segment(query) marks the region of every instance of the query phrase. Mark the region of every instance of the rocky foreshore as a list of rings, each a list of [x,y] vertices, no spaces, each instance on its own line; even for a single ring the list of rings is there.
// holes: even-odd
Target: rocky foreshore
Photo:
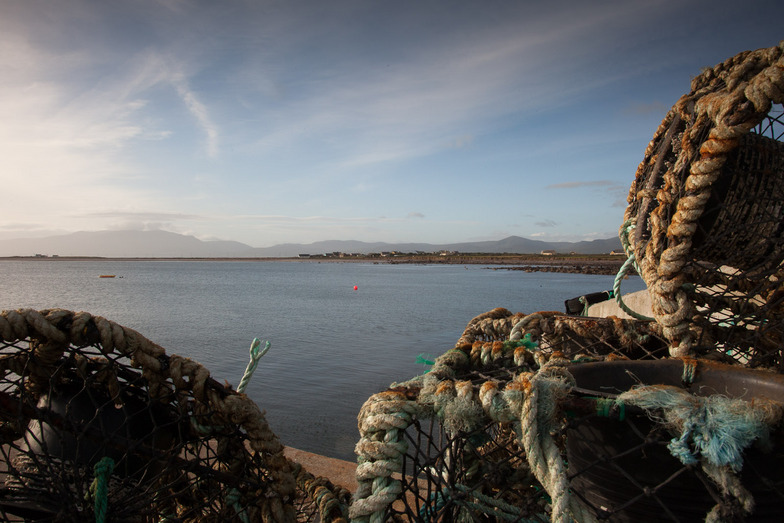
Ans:
[[[515,270],[529,272],[546,272],[607,275],[616,275],[626,259],[621,259],[617,256],[604,255],[588,256],[574,256],[554,257],[539,255],[452,255],[450,256],[403,256],[378,261],[385,263],[400,264],[404,263],[417,264],[439,264],[492,265],[489,269],[500,270]],[[630,274],[634,273],[633,269]]]
[[[622,262],[620,263],[574,264],[552,265],[530,265],[507,267],[501,268],[504,270],[517,270],[527,272],[545,272],[568,273],[585,274],[608,275],[616,275],[622,266]],[[634,274],[633,269],[629,273]]]

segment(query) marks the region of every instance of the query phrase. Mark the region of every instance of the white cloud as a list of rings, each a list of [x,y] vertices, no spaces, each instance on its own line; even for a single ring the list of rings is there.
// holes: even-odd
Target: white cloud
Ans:
[[[178,74],[172,81],[174,87],[189,111],[197,121],[204,132],[207,140],[207,153],[209,157],[213,158],[217,156],[218,152],[218,139],[219,135],[217,126],[213,122],[205,105],[201,102],[197,96],[188,86],[186,81]]]

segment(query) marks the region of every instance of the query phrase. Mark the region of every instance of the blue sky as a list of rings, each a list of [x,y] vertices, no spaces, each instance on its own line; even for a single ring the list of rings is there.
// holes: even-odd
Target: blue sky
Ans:
[[[700,71],[744,50],[772,46],[783,39],[784,2],[660,0],[656,1],[406,1],[338,0],[334,1],[4,0],[0,2],[0,168],[3,179],[0,239],[43,236],[84,230],[161,229],[208,239],[237,240],[256,247],[327,240],[447,243],[521,236],[538,239],[575,241],[615,236],[623,217],[627,192],[647,144],[664,115]]]

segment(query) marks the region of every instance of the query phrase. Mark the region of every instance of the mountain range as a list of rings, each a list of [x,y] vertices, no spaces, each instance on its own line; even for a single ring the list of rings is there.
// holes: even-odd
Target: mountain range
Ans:
[[[582,254],[599,254],[621,249],[620,239],[616,238],[576,242],[548,242],[512,236],[496,241],[469,242],[445,244],[365,242],[357,241],[323,241],[307,244],[286,243],[264,248],[255,248],[240,242],[216,240],[204,241],[191,236],[163,231],[126,231],[79,232],[50,237],[0,240],[0,257],[41,255],[134,258],[236,258],[296,257],[301,254],[315,255],[336,252],[365,254],[386,251],[413,252],[420,251],[425,252],[454,251],[466,253],[504,253],[527,254],[550,250],[558,252],[574,252]]]

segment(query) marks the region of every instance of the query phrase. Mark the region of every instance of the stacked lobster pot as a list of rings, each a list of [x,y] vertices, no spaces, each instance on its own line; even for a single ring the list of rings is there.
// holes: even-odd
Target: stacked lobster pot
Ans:
[[[549,312],[523,314],[497,308],[472,320],[454,347],[438,358],[430,371],[369,398],[359,415],[358,486],[348,513],[354,521],[416,520],[423,521],[779,521],[784,493],[784,286],[784,157],[782,104],[784,100],[784,45],[739,54],[694,78],[691,90],[671,108],[649,145],[632,184],[620,236],[629,260],[649,288],[653,319],[596,318]]]

